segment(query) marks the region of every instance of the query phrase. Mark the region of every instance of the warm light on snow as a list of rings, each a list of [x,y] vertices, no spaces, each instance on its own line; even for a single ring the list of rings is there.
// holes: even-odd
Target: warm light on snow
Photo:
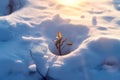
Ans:
[[[0,5],[0,80],[120,80],[120,16],[119,18],[120,12],[120,0],[1,0]],[[66,55],[57,55],[57,54],[60,49],[62,54]],[[56,40],[56,33],[58,38]],[[65,46],[69,44],[70,46]],[[61,48],[59,46],[63,45]]]
[[[63,5],[68,6],[73,6],[78,4],[82,1],[78,0],[57,0],[57,2]]]

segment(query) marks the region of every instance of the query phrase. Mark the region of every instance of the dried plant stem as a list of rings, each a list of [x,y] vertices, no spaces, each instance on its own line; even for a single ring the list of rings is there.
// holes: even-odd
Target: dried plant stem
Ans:
[[[61,38],[57,40],[55,46],[56,44],[57,51],[58,49],[58,53],[61,57],[62,53],[61,48],[63,44],[62,39],[63,38]]]
[[[57,38],[58,39],[54,40],[55,44],[56,47],[59,55],[62,56],[63,54],[62,55],[62,50],[64,46],[65,42],[66,44],[67,39],[62,37],[62,33],[60,32],[57,33]],[[70,42],[65,45],[70,46],[73,44]]]
[[[58,48],[59,55],[62,55],[61,48],[60,44]]]
[[[38,73],[42,78],[42,80],[48,80],[47,78],[49,71],[49,67],[45,76],[39,71],[38,67],[36,67],[36,72],[38,72]],[[34,58],[32,54],[32,51],[30,49],[30,55],[33,61],[34,61]],[[36,62],[35,65],[37,65]]]

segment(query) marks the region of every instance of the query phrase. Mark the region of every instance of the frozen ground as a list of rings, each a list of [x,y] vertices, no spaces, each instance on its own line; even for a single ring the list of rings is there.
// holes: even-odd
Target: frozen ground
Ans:
[[[54,1],[50,0],[2,0],[0,3],[0,61],[0,80],[42,80],[42,76],[38,74],[38,70],[44,77],[47,73],[46,80],[120,80],[120,22],[120,16],[119,18],[120,10],[120,0],[99,0],[101,1],[92,0],[90,1],[84,0],[78,5],[69,7],[59,4]],[[62,53],[71,52],[63,56],[59,56],[55,55],[56,51],[53,40],[56,38],[56,35],[58,31],[62,32],[63,36],[74,44],[70,47],[65,47]],[[32,53],[32,58],[30,54],[30,53]]]

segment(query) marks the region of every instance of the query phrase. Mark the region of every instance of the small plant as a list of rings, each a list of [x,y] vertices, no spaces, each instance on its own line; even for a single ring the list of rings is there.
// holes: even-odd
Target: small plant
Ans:
[[[58,52],[58,53],[60,56],[64,54],[62,54],[62,49],[67,45],[68,46],[72,46],[72,42],[67,42],[67,38],[63,38],[62,33],[60,32],[58,32],[57,35],[56,39],[57,38],[56,40],[52,40],[55,42],[55,46]],[[66,44],[65,45],[65,43],[66,43]]]

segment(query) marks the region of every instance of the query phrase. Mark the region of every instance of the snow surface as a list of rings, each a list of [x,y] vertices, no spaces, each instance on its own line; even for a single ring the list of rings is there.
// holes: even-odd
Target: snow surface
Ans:
[[[120,16],[119,18],[120,10],[120,0],[102,0],[98,1],[94,0],[89,1],[85,0],[86,1],[82,0],[81,4],[76,6],[68,7],[54,2],[56,1],[48,0],[2,0],[0,4],[0,62],[0,80],[42,80],[44,75],[48,80],[120,80],[120,41]],[[74,44],[70,47],[64,47],[62,54],[69,53],[63,56],[56,56],[57,51],[53,41],[56,37],[57,32],[61,31],[62,35]]]

